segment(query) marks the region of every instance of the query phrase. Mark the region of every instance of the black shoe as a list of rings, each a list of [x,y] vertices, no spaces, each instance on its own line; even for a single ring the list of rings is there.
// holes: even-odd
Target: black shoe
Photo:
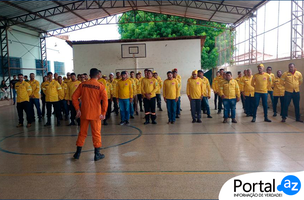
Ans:
[[[256,122],[256,118],[253,118],[251,122]]]
[[[149,123],[151,122],[148,121],[144,122],[144,125],[151,124]]]
[[[125,121],[125,124],[128,125],[129,123],[129,121]]]
[[[264,121],[266,122],[270,122],[272,121],[267,118],[265,118]]]
[[[274,112],[273,117],[276,117],[277,115],[277,113],[275,113]]]
[[[218,110],[217,114],[221,114],[221,110]]]
[[[51,124],[52,123],[48,122],[43,126],[51,126]]]
[[[57,121],[57,126],[60,126],[60,121]]]
[[[94,162],[95,161],[97,161],[104,158],[105,156],[105,155],[100,153],[99,150],[99,148],[95,148]]]
[[[182,111],[181,107],[180,110],[181,111]]]
[[[299,119],[297,119],[296,122],[303,122],[303,120]]]
[[[140,111],[141,112],[143,112],[142,108]]]
[[[163,111],[162,108],[159,108],[159,111]]]
[[[75,122],[71,122],[71,123],[66,126],[75,126],[76,125]]]
[[[203,122],[199,119],[198,118],[197,123],[201,123]]]
[[[207,114],[207,111],[203,111],[203,114]]]
[[[176,115],[176,118],[180,118],[179,115]]]
[[[174,124],[175,122],[176,121],[172,121],[171,124]]]
[[[192,123],[195,123],[197,121],[194,119],[193,118]]]
[[[156,121],[152,121],[152,124],[157,124],[157,122]]]
[[[218,110],[217,109],[216,105],[214,110]]]
[[[42,121],[42,117],[39,117],[39,120],[37,121],[41,122]]]
[[[109,124],[105,121],[104,120],[103,125],[107,125]]]
[[[124,125],[126,123],[122,121],[121,121],[119,125]]]
[[[131,115],[130,118],[133,119],[134,119],[134,116]]]
[[[247,114],[246,117],[250,117],[252,115]]]
[[[77,147],[77,151],[76,152],[73,156],[74,159],[79,159],[81,153],[82,147]]]
[[[212,118],[212,116],[210,115],[208,115],[207,118]]]
[[[138,111],[136,111],[136,115],[139,115]]]

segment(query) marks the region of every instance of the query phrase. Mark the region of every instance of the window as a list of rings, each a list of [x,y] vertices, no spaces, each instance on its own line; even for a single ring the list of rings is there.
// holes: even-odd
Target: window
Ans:
[[[56,73],[60,76],[64,76],[65,74],[64,62],[62,62],[54,61],[54,65],[55,73]]]
[[[36,68],[42,68],[41,65],[41,60],[36,59],[35,62],[36,60]],[[43,71],[41,70],[36,70],[36,76],[42,76],[43,75]],[[51,71],[50,66],[50,61],[47,61],[47,70],[48,72]]]
[[[10,57],[10,67],[17,68],[21,68],[21,58],[14,57]],[[11,76],[13,75],[17,75],[21,73],[21,69],[11,69],[10,72]],[[0,56],[0,76],[3,76],[2,63],[2,59]]]

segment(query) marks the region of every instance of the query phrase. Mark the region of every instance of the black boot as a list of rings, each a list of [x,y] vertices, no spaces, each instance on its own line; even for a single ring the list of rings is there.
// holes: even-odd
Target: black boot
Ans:
[[[60,120],[57,119],[57,126],[60,126]]]
[[[47,123],[43,126],[50,126],[51,125],[50,121],[51,121],[49,117],[47,119]]]
[[[106,155],[102,154],[99,152],[100,148],[95,148],[95,152],[94,161],[97,161],[104,158],[105,156]]]
[[[156,115],[151,115],[152,124],[157,124],[156,120],[155,122],[156,118]]]
[[[103,125],[108,125],[107,120],[106,122],[106,118],[103,122]]]
[[[77,150],[73,157],[76,159],[79,159],[81,153],[82,147],[78,147],[77,145]]]
[[[149,115],[145,115],[146,122],[144,123],[145,125],[150,123],[149,119]]]

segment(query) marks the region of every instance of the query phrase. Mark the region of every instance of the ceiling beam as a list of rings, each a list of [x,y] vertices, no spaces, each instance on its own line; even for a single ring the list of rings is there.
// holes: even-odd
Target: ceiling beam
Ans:
[[[88,22],[88,20],[76,13],[72,10],[66,6],[62,4],[58,1],[51,1],[60,6],[61,6],[65,7],[68,11],[69,9],[69,13],[70,12],[76,16],[84,21]]]
[[[59,26],[63,28],[65,27],[65,26],[61,24],[47,18],[43,16],[38,13],[36,13],[22,7],[7,1],[4,1],[2,2],[8,5],[16,8],[20,10],[22,10],[26,12],[28,12],[28,14],[33,14],[38,17],[50,22]]]
[[[218,7],[217,8],[215,12],[214,10],[214,12],[211,17],[210,17],[208,21],[212,21],[211,20],[219,9],[220,9],[221,5],[223,4],[225,0],[222,0],[222,1]]]
[[[12,21],[7,19],[6,17],[0,16],[0,20],[7,21],[9,26],[13,23],[13,24],[18,26],[18,25],[27,27],[27,28],[37,31],[39,33],[45,33],[48,31],[32,26],[24,23]]]

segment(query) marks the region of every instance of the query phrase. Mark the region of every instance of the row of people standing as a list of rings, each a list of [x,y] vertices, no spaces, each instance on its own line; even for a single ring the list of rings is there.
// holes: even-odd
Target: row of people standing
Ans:
[[[237,81],[242,100],[243,106],[245,112],[247,117],[252,116],[252,122],[256,122],[256,117],[257,109],[259,105],[261,98],[264,112],[264,122],[272,122],[268,117],[268,106],[267,99],[269,94],[272,102],[273,112],[274,112],[273,117],[277,116],[277,105],[279,98],[281,105],[281,110],[280,114],[282,117],[282,122],[286,121],[288,114],[288,108],[292,99],[294,104],[296,121],[299,122],[303,122],[300,118],[300,109],[299,105],[300,97],[300,92],[299,86],[302,84],[303,80],[302,74],[295,69],[295,64],[291,63],[288,66],[288,71],[282,73],[281,69],[277,71],[277,77],[272,72],[272,68],[270,67],[267,68],[267,74],[264,70],[264,64],[257,65],[258,70],[258,74],[252,75],[251,69],[244,70],[244,76],[241,76],[241,72],[238,72],[238,78],[234,79]],[[222,103],[225,98],[220,93],[219,85],[223,85],[224,79],[227,79],[223,69],[218,72],[218,76],[213,80],[213,88],[216,97],[218,95],[219,100],[218,109],[218,113],[221,113]],[[238,95],[236,92],[236,100],[238,100]]]

